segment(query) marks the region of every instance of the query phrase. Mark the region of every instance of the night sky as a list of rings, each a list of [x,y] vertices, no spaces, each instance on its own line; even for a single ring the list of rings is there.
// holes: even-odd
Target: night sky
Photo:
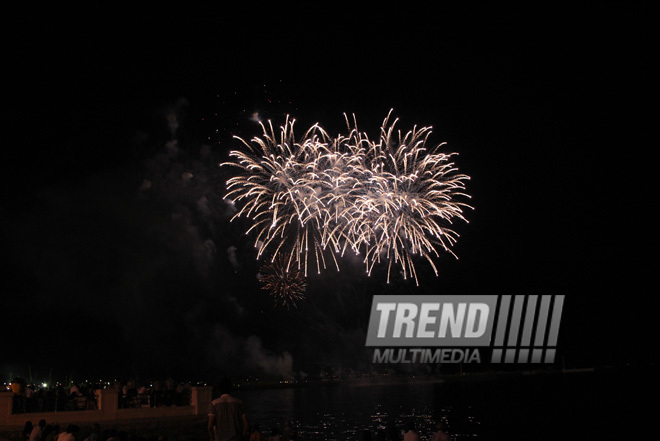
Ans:
[[[365,371],[373,367],[364,340],[372,294],[563,294],[567,295],[558,350],[568,366],[645,365],[658,360],[653,325],[652,235],[651,160],[651,54],[649,11],[641,7],[606,6],[596,10],[421,10],[370,15],[310,13],[306,16],[229,16],[198,18],[92,18],[83,23],[17,15],[5,20],[3,62],[3,176],[0,233],[3,266],[0,371],[5,382],[10,374],[113,378],[119,376],[207,378],[218,373],[284,376],[303,373]],[[344,113],[355,114],[362,130],[375,136],[390,108],[398,118],[401,130],[433,125],[431,144],[446,142],[460,170],[472,177],[466,190],[472,195],[469,223],[455,226],[461,237],[454,249],[460,260],[447,255],[438,259],[439,277],[420,261],[421,286],[398,279],[386,286],[382,272],[365,278],[361,265],[350,259],[341,261],[342,269],[309,277],[308,299],[292,310],[275,308],[255,277],[260,266],[243,221],[229,223],[233,208],[222,200],[229,171],[218,166],[238,144],[231,138],[261,135],[253,116],[282,124],[287,113],[296,119],[297,133],[318,122],[332,135],[344,130]]]

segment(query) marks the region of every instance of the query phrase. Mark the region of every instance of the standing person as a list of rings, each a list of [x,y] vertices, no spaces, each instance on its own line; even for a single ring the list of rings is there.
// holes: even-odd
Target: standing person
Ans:
[[[241,441],[242,438],[247,438],[248,432],[248,424],[243,404],[241,400],[231,395],[231,382],[225,378],[218,387],[219,397],[212,401],[209,408],[207,428],[210,441]]]
[[[254,431],[251,433],[249,441],[264,441],[264,437],[260,429],[260,425],[255,423],[254,427]]]
[[[15,378],[10,384],[11,391],[14,393],[12,405],[12,412],[15,413],[25,412],[25,407],[26,403],[25,392],[26,381],[21,378]]]
[[[30,437],[31,433],[34,428],[33,423],[30,421],[26,421],[21,436],[21,441],[28,441]]]
[[[420,437],[419,436],[415,430],[414,425],[412,421],[408,423],[406,432],[404,433],[403,440],[406,441],[420,441]]]
[[[269,436],[267,441],[282,441],[282,437],[278,428],[276,427],[272,427],[271,430],[270,436]]]
[[[282,437],[283,441],[290,441],[292,438],[293,429],[292,424],[289,420],[285,421]]]
[[[450,437],[449,436],[444,430],[442,422],[437,422],[436,425],[436,432],[433,433],[431,441],[450,441]]]

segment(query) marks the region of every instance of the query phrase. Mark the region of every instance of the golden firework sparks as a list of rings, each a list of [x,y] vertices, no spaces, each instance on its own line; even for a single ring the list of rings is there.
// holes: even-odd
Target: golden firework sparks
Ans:
[[[255,231],[258,258],[268,249],[274,249],[273,256],[286,256],[287,268],[294,266],[307,276],[309,260],[315,260],[318,273],[326,266],[326,255],[330,256],[339,270],[335,255],[341,256],[348,250],[363,255],[367,273],[371,274],[375,263],[387,262],[389,282],[392,265],[399,265],[404,278],[413,277],[418,282],[414,261],[417,257],[427,259],[437,276],[433,257],[439,256],[438,249],[456,256],[451,249],[459,235],[450,227],[454,219],[466,221],[462,210],[472,207],[459,200],[470,197],[465,191],[465,183],[470,177],[460,173],[451,160],[455,153],[438,153],[441,144],[429,152],[426,146],[431,127],[416,128],[404,134],[395,130],[396,120],[390,123],[391,111],[382,124],[379,136],[375,142],[358,130],[355,116],[352,122],[345,116],[349,133],[332,138],[316,123],[304,135],[301,141],[296,141],[293,128],[295,122],[288,118],[277,136],[272,124],[262,125],[263,136],[253,138],[252,144],[243,141],[248,151],[230,151],[233,161],[225,163],[239,168],[243,172],[228,180],[226,197],[244,205],[233,218],[245,216],[255,221],[245,234]]]

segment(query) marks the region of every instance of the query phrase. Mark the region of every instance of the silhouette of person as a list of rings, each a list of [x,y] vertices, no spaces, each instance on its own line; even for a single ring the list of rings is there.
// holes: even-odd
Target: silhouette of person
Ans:
[[[437,422],[436,425],[436,430],[433,434],[431,440],[432,441],[450,441],[450,438],[448,434],[444,431],[444,428],[442,422]]]
[[[46,421],[42,418],[38,423],[38,425],[34,427],[29,437],[29,441],[41,441],[44,429],[46,426]]]
[[[21,441],[28,441],[31,433],[34,428],[33,423],[30,421],[26,421],[21,436]]]
[[[264,441],[264,437],[260,429],[260,425],[259,424],[255,424],[254,429],[251,434],[250,437],[249,441]]]
[[[415,430],[414,425],[412,421],[407,424],[406,428],[406,432],[404,433],[403,440],[406,441],[420,441],[420,437],[419,436]]]
[[[247,438],[248,425],[243,403],[241,400],[231,395],[231,382],[227,379],[223,379],[218,387],[219,397],[213,400],[209,407],[207,427],[210,441],[239,441],[243,438]]]

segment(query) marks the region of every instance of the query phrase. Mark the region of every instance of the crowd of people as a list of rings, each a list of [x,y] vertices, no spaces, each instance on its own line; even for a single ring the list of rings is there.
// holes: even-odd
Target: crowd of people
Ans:
[[[96,409],[96,398],[94,388],[86,385],[76,385],[66,388],[61,385],[50,387],[44,385],[40,386],[32,384],[21,384],[15,381],[11,383],[11,390],[14,392],[12,410],[13,413],[37,412],[45,412]]]
[[[62,427],[56,423],[48,423],[44,420],[40,420],[36,425],[29,421],[25,424],[19,441],[168,441],[167,435],[161,434],[144,435],[143,433],[131,432],[127,430],[119,430],[115,428],[106,428],[102,430],[100,424],[95,423],[81,429],[78,425],[70,424]],[[431,441],[447,441],[451,439],[440,421],[432,432],[425,430],[424,434],[420,437],[421,431],[410,423],[403,428],[393,426],[373,433],[367,429],[357,435],[357,441],[419,441],[423,439]],[[302,441],[304,437],[291,422],[285,422],[282,427],[274,426],[264,430],[259,424],[247,425],[237,438],[231,436],[227,437],[228,432],[221,433],[219,439],[235,439],[241,441]],[[199,438],[200,430],[182,437],[190,441],[207,441],[203,438]],[[214,432],[210,441],[218,440]]]
[[[164,381],[156,380],[152,382],[138,384],[135,380],[131,379],[124,383],[116,382],[115,387],[119,392],[119,408],[144,407],[175,406],[189,405],[192,394],[192,385],[188,382],[176,382],[172,377],[168,377]]]
[[[9,387],[14,392],[12,413],[65,411],[76,410],[90,410],[97,409],[98,403],[97,390],[102,389],[113,388],[118,391],[118,408],[174,406],[189,405],[192,393],[192,385],[188,382],[176,382],[171,376],[162,381],[158,380],[146,382],[138,382],[132,379],[123,382],[117,381],[112,385],[83,383],[71,384],[67,387],[59,384],[53,386],[32,384],[19,379],[14,380]]]
[[[208,438],[196,430],[185,438],[194,441],[284,441],[300,441],[303,437],[293,423],[286,421],[281,428],[276,426],[263,429],[257,424],[250,424],[241,400],[232,395],[231,382],[225,381],[216,387],[214,398],[209,406],[206,430]],[[20,441],[168,441],[165,435],[144,436],[110,428],[102,431],[99,424],[95,423],[85,430],[81,430],[77,425],[72,424],[62,427],[55,423],[48,424],[42,419],[35,426],[29,420],[25,425]],[[191,384],[176,383],[171,377],[163,382],[157,381],[151,383],[138,385],[133,379],[124,383],[116,382],[113,387],[118,391],[119,408],[140,407],[175,406],[190,403]],[[404,427],[393,425],[373,433],[368,429],[356,435],[360,441],[418,441],[422,439],[432,441],[447,441],[451,440],[442,422],[438,422],[431,433],[428,428],[422,432],[411,422]],[[66,389],[61,386],[51,389],[42,388],[30,394],[29,385],[23,390],[13,389],[16,397],[24,397],[23,407],[28,408],[40,409],[44,407],[39,400],[36,405],[30,401],[48,393],[60,397],[60,403],[65,403],[65,410],[80,409],[81,397],[88,397],[94,394],[95,387],[73,385]],[[51,402],[45,399],[43,403]]]
[[[131,434],[124,430],[119,430],[112,428],[101,430],[100,424],[96,423],[87,428],[81,429],[77,424],[69,424],[65,427],[61,427],[56,423],[48,423],[42,419],[35,426],[31,421],[27,421],[21,435],[20,441],[168,441],[166,436],[160,435],[155,435],[147,436],[135,434]]]

